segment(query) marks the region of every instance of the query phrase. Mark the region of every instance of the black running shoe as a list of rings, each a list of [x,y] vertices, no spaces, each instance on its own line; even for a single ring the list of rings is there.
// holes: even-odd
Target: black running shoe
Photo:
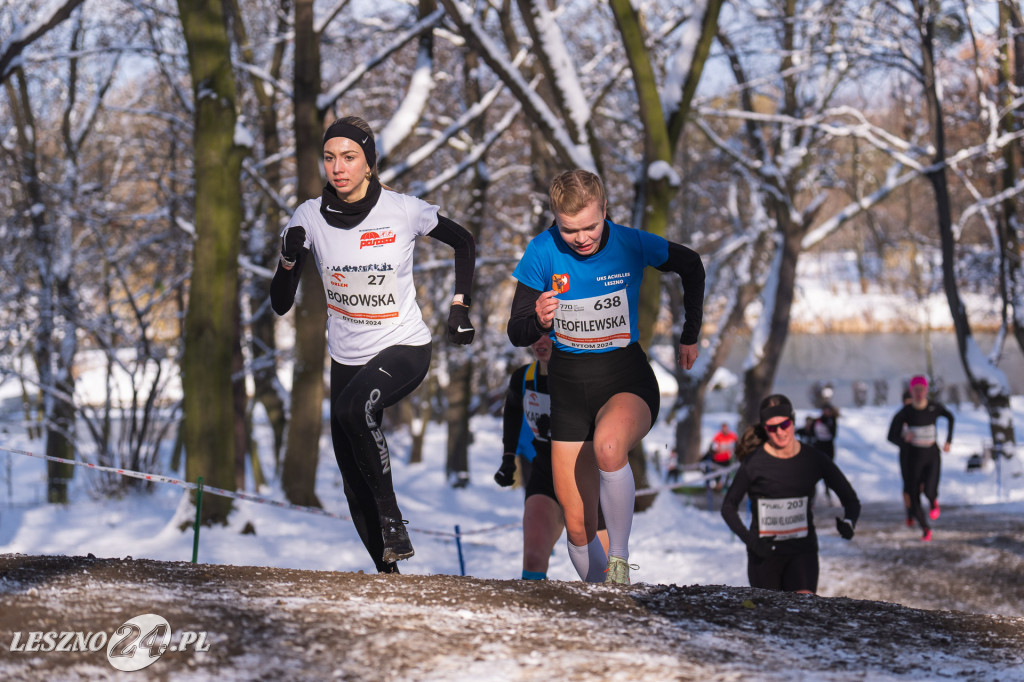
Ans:
[[[382,557],[383,563],[391,563],[412,557],[415,553],[412,544],[405,527],[406,521],[399,518],[381,517],[381,522],[384,547]]]

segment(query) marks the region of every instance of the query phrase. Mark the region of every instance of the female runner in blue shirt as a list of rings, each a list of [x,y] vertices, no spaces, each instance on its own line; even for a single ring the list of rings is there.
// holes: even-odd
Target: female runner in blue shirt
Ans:
[[[685,321],[680,340],[679,361],[688,370],[696,359],[704,293],[704,268],[697,253],[654,234],[618,225],[606,219],[607,199],[601,178],[585,170],[573,170],[555,177],[548,193],[556,224],[532,240],[513,274],[518,281],[508,328],[509,338],[515,346],[528,346],[543,334],[549,334],[554,342],[548,380],[551,402],[552,459],[555,491],[564,513],[570,559],[581,578],[589,582],[629,583],[628,545],[636,488],[627,454],[648,433],[657,416],[661,399],[658,384],[638,339],[639,292],[646,266],[678,273],[683,280]],[[607,559],[597,535],[597,509],[600,502],[610,539]]]

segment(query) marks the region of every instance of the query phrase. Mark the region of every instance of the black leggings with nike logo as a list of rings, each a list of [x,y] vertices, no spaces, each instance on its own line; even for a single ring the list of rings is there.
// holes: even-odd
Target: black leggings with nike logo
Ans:
[[[354,524],[378,571],[384,569],[381,559],[383,548],[380,520],[381,514],[401,519],[394,491],[390,462],[390,454],[381,424],[383,409],[392,406],[411,393],[422,381],[428,372],[431,355],[431,346],[393,346],[382,351],[364,365],[344,365],[331,360],[331,431],[335,456],[342,475],[345,493]]]

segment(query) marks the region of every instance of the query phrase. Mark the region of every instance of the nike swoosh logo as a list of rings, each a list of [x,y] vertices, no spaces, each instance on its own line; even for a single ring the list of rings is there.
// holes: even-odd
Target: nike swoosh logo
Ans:
[[[361,144],[364,145],[366,144],[369,138],[368,139],[368,135],[366,138],[365,136]]]
[[[474,331],[473,327],[467,328],[462,328],[461,325],[457,327],[456,331],[461,333],[463,332]]]
[[[381,372],[390,377],[392,377],[392,375],[382,368],[378,368]]]
[[[338,210],[334,209],[329,206],[325,206],[326,211],[332,213],[342,214],[345,212]]]

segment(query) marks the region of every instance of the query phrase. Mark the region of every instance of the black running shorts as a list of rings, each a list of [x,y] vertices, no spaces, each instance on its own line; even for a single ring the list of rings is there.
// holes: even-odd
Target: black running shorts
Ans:
[[[617,393],[631,393],[640,397],[649,406],[652,424],[656,421],[660,407],[660,392],[656,378],[645,353],[639,344],[634,343],[624,348],[602,353],[568,353],[554,348],[549,365],[548,386],[551,397],[551,440],[566,442],[583,442],[593,440],[597,412]]]
[[[819,564],[817,548],[795,554],[776,554],[762,559],[748,551],[748,579],[751,587],[787,592],[808,591],[816,594],[819,575]]]

